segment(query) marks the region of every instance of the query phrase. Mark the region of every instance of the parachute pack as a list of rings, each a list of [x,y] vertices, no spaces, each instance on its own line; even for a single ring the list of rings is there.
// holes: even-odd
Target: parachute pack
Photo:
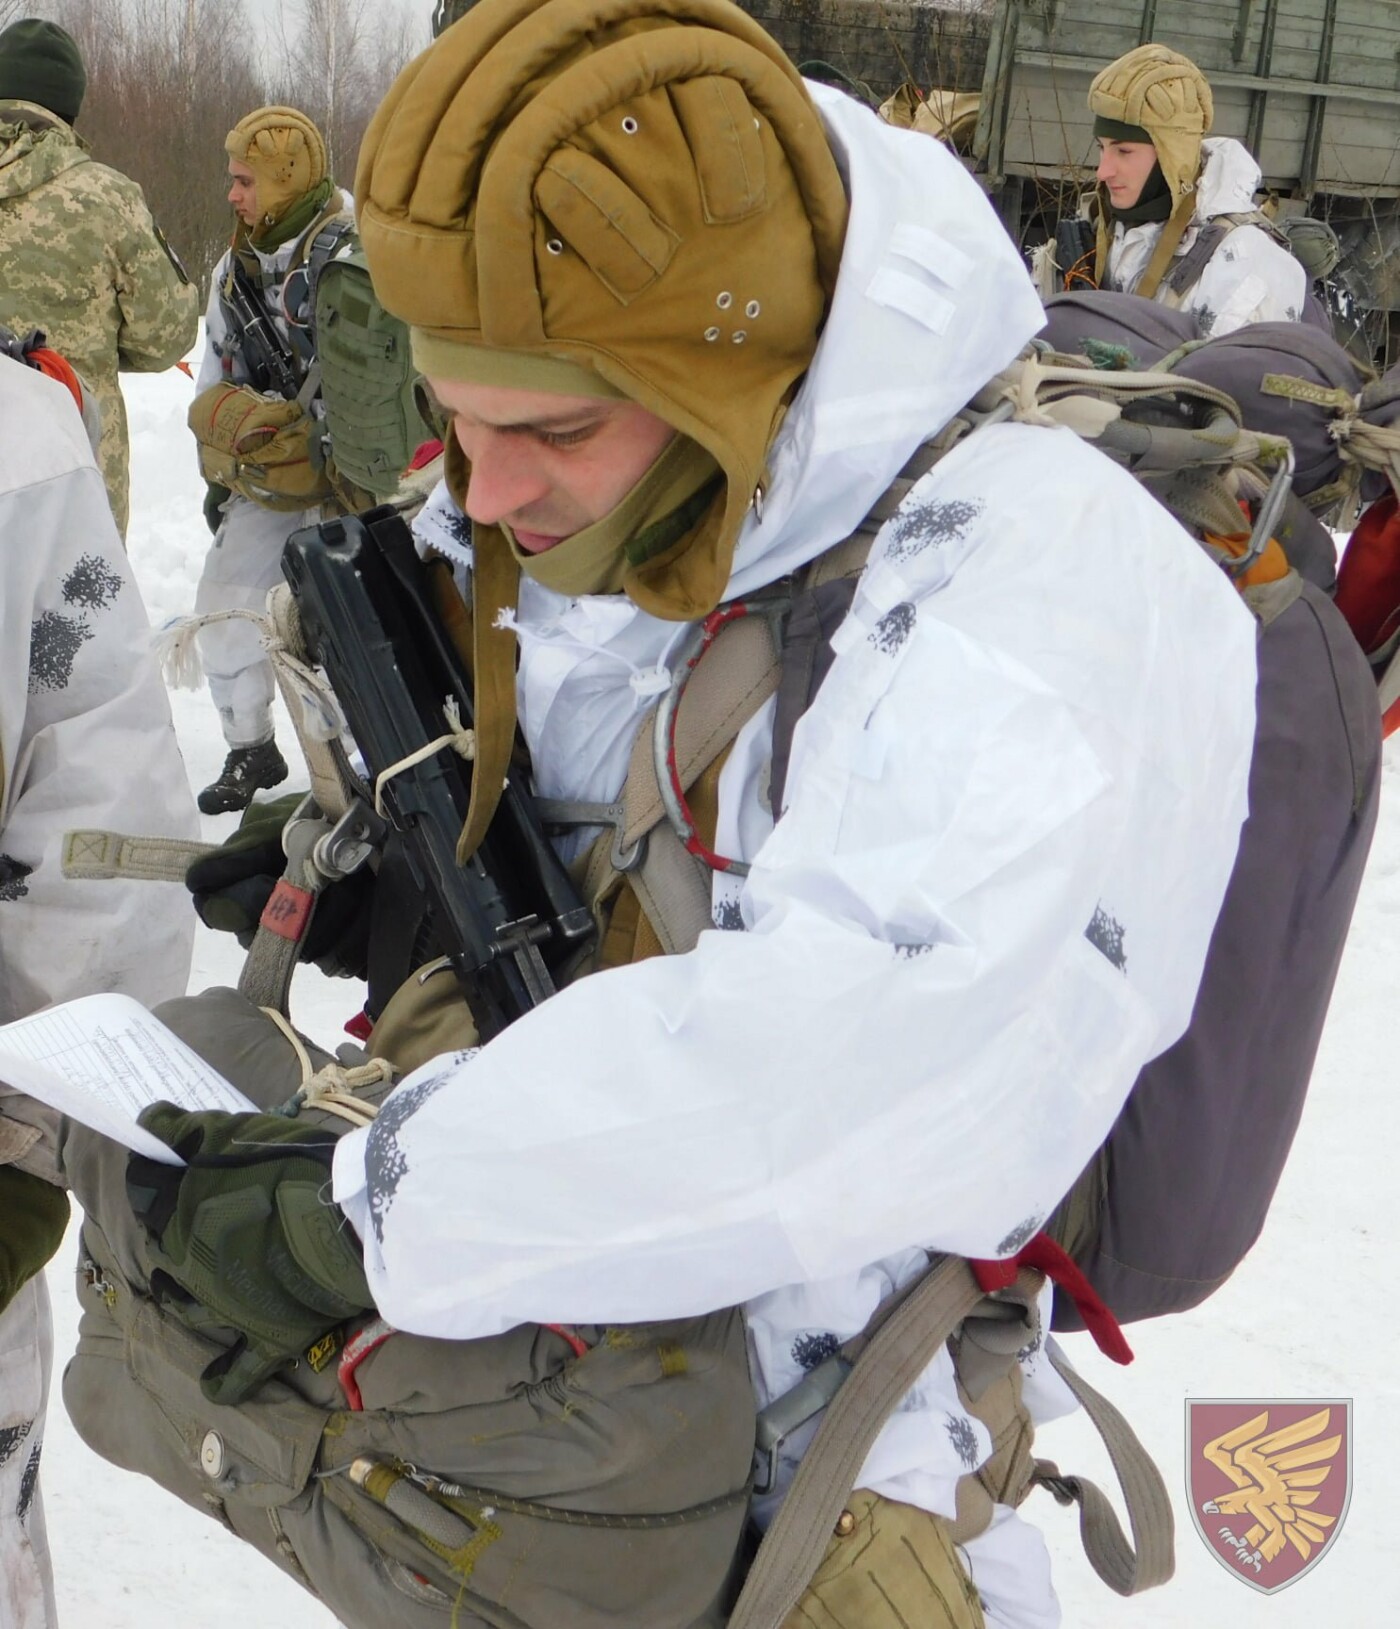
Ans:
[[[1297,564],[1288,557],[1294,537],[1280,530],[1296,455],[1287,439],[1253,429],[1237,401],[1209,380],[1173,372],[1096,368],[1085,359],[1038,348],[993,379],[914,461],[856,534],[796,595],[780,651],[766,653],[770,677],[743,670],[737,641],[721,660],[683,648],[674,664],[700,696],[707,665],[724,669],[726,684],[778,697],[770,791],[774,815],[780,814],[788,743],[832,661],[828,638],[850,606],[869,543],[914,480],[964,437],[1001,420],[1069,427],[1130,471],[1185,527],[1233,582],[1259,624],[1259,681],[1247,824],[1207,960],[1191,1026],[1175,1046],[1144,1069],[1114,1130],[1048,1227],[1119,1322],[1185,1310],[1222,1285],[1258,1237],[1298,1122],[1375,821],[1380,783],[1376,690],[1356,640],[1322,585],[1309,580],[1311,532]],[[642,861],[628,876],[649,916],[664,899],[671,918],[652,921],[661,944],[687,948],[685,921],[708,923],[709,877],[683,785],[656,793],[656,808],[669,800],[670,818],[652,825]],[[682,764],[686,739],[715,740],[714,720],[674,695],[657,712]],[[620,808],[646,803],[631,781],[655,780],[653,742],[639,738]],[[1085,1328],[1085,1313],[1069,1294],[1056,1294],[1056,1327]],[[666,850],[677,845],[689,860],[692,897],[687,907]],[[641,834],[631,825],[608,834],[607,849],[630,852]],[[1307,419],[1307,402],[1282,397]],[[696,780],[712,760],[686,767]],[[1272,354],[1243,345],[1251,359]],[[1320,337],[1288,324],[1289,334]]]
[[[1074,289],[1049,300],[1044,338],[1056,350],[1084,358],[1102,369],[1145,367],[1210,386],[1231,396],[1250,429],[1287,439],[1294,451],[1293,493],[1276,534],[1304,577],[1333,595],[1371,664],[1379,690],[1386,735],[1400,726],[1400,522],[1394,492],[1400,487],[1400,365],[1379,376],[1328,335],[1300,323],[1258,323],[1216,339],[1198,340],[1190,317],[1134,295]],[[1335,546],[1330,529],[1353,532],[1339,569],[1334,570]]]

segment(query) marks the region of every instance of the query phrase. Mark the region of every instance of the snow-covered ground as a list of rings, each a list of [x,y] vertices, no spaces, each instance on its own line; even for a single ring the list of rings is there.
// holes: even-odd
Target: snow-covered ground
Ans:
[[[1151,1629],[1228,1624],[1234,1629],[1315,1629],[1318,1624],[1400,1625],[1392,1577],[1391,1481],[1400,1458],[1400,1389],[1392,1343],[1400,1329],[1384,1275],[1397,1239],[1389,1162],[1400,1142],[1394,1014],[1400,974],[1400,759],[1390,750],[1380,824],[1303,1124],[1262,1242],[1227,1287],[1196,1313],[1128,1330],[1138,1360],[1126,1371],[1109,1364],[1080,1336],[1065,1341],[1074,1362],[1132,1421],[1167,1476],[1177,1514],[1177,1578],[1166,1588],[1125,1603],[1099,1583],[1080,1554],[1075,1517],[1038,1493],[1027,1510],[1047,1532],[1068,1629]],[[85,1450],[56,1402],[50,1413],[44,1484],[64,1629],[333,1629],[330,1615],[252,1551],[150,1484],[116,1470]],[[1354,1398],[1353,1495],[1344,1529],[1319,1567],[1277,1596],[1263,1597],[1227,1575],[1193,1530],[1183,1487],[1186,1398]],[[199,511],[202,492],[184,419],[192,386],[176,372],[126,381],[134,447],[130,554],[154,621],[190,610],[207,533]],[[174,695],[175,717],[193,785],[204,785],[222,763],[223,747],[206,693]],[[328,1040],[355,1010],[357,988],[301,971],[292,1004],[301,1026]],[[1087,1426],[1072,1420],[1041,1433],[1037,1452],[1112,1487],[1108,1461]],[[75,1338],[71,1242],[50,1270],[60,1367]],[[191,989],[236,981],[238,952],[201,929]],[[228,816],[204,821],[207,836],[220,837],[237,822]]]

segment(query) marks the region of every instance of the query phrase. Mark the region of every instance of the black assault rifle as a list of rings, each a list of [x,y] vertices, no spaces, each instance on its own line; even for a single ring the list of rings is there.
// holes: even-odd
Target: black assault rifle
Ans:
[[[289,401],[297,399],[302,383],[292,352],[279,335],[268,312],[249,285],[246,272],[235,257],[221,290],[222,296],[235,320],[225,343],[237,350],[254,387],[259,390],[270,390]]]
[[[509,780],[484,842],[464,866],[455,854],[470,799],[471,766],[448,746],[419,763],[400,770],[385,782],[382,808],[401,839],[416,882],[427,898],[482,1038],[488,1039],[554,991],[552,975],[593,933],[593,919],[540,826],[527,790]],[[395,508],[386,506],[297,531],[287,540],[282,565],[300,610],[308,655],[324,668],[370,771],[370,781],[449,731],[444,704],[454,699],[462,725],[470,728],[473,716],[472,688],[464,663],[433,605],[427,574],[407,525]]]

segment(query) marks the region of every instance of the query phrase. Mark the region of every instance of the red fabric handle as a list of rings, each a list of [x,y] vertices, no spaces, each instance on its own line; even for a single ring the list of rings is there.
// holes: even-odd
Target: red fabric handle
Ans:
[[[1044,1233],[1038,1233],[1015,1255],[1004,1259],[972,1260],[970,1264],[979,1285],[987,1294],[1013,1285],[1021,1266],[1041,1271],[1072,1298],[1085,1326],[1102,1352],[1113,1361],[1125,1365],[1133,1360],[1133,1354],[1117,1321],[1072,1258]]]

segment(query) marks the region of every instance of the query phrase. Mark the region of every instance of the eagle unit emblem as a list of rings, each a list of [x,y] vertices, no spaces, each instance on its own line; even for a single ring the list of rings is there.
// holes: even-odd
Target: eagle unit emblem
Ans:
[[[1351,1400],[1186,1401],[1188,1495],[1193,1520],[1208,1549],[1232,1574],[1262,1593],[1271,1594],[1297,1581],[1328,1553],[1343,1525],[1351,1494]]]

